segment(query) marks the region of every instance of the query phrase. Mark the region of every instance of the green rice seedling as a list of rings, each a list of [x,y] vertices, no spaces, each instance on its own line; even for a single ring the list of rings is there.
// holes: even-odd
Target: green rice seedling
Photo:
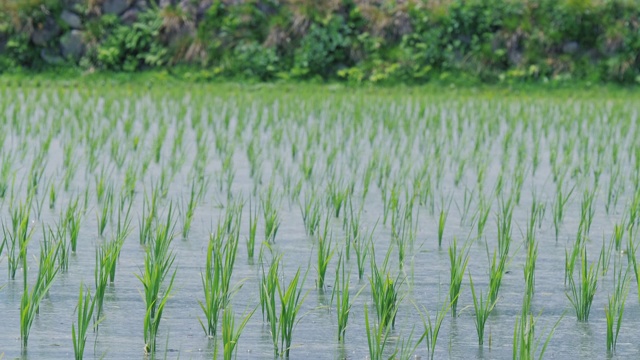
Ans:
[[[381,191],[382,195],[383,205],[383,225],[387,225],[387,219],[390,211],[395,210],[398,206],[399,198],[398,189],[399,185],[395,181],[391,187],[389,192],[385,191]]]
[[[29,291],[27,280],[27,261],[26,257],[22,259],[23,263],[24,289],[21,300],[20,311],[20,328],[21,342],[23,353],[26,353],[30,330],[36,315],[38,314],[41,301],[47,294],[49,289],[53,283],[53,279],[59,270],[55,265],[55,260],[53,251],[44,252],[41,247],[40,265],[36,281]]]
[[[403,205],[403,210],[397,209],[392,217],[392,241],[398,248],[399,265],[402,270],[404,263],[405,254],[413,249],[413,245],[415,241],[415,235],[417,232],[417,221],[414,228],[413,222],[412,209],[411,210],[412,204]]]
[[[615,351],[624,312],[626,299],[629,291],[629,268],[628,264],[623,274],[622,265],[619,261],[615,261],[614,266],[613,293],[608,296],[608,302],[604,309],[606,318],[607,338],[607,351]]]
[[[510,196],[506,201],[502,198],[499,202],[499,209],[497,214],[498,238],[498,251],[501,259],[504,258],[508,258],[510,246],[512,239],[512,219],[514,204],[513,200]]]
[[[16,207],[10,208],[11,224],[10,230],[3,224],[3,229],[4,241],[8,241],[8,273],[11,280],[15,279],[15,274],[20,264],[26,264],[27,250],[28,245],[33,235],[34,228],[30,228],[30,213],[27,204],[21,203]]]
[[[394,278],[392,278],[388,268],[389,257],[391,253],[391,247],[387,252],[381,268],[379,268],[375,261],[375,255],[373,246],[372,244],[370,260],[371,274],[369,279],[373,304],[378,318],[378,323],[380,327],[395,327],[395,320],[401,298],[399,296],[399,289],[403,282],[399,275]]]
[[[544,216],[545,206],[543,203],[537,202],[535,199],[536,197],[534,193],[532,203],[530,211],[529,219],[527,220],[527,224],[525,238],[525,243],[529,246],[535,242],[535,231],[536,225],[540,225]]]
[[[538,251],[538,246],[537,242],[531,242],[527,248],[527,254],[525,262],[524,270],[525,288],[525,299],[532,299],[535,288],[535,269]]]
[[[276,209],[272,195],[272,187],[270,187],[267,197],[261,199],[262,203],[263,213],[265,224],[265,241],[268,243],[274,243],[277,232],[280,225],[280,221],[277,209]]]
[[[77,332],[75,325],[72,323],[72,339],[74,350],[74,356],[76,360],[80,360],[83,359],[87,336],[87,331],[90,327],[90,323],[93,316],[96,298],[92,297],[89,288],[83,291],[83,287],[81,283],[78,301],[76,309],[77,315]]]
[[[603,236],[602,245],[601,250],[599,256],[599,262],[601,266],[602,276],[606,275],[609,268],[612,253],[614,244],[613,242],[609,242],[608,247]]]
[[[591,191],[585,190],[581,204],[581,208],[579,229],[583,234],[585,238],[588,238],[592,222],[595,212],[594,202],[595,196],[595,189]]]
[[[372,323],[370,322],[367,304],[364,305],[365,323],[365,327],[367,336],[367,340],[369,352],[369,359],[374,360],[379,360],[383,359],[386,345],[390,332],[390,328]],[[397,350],[387,358],[392,359],[397,354]]]
[[[50,186],[49,197],[49,209],[54,209],[57,197],[55,186],[52,182]]]
[[[562,181],[560,181],[558,187],[557,185],[556,200],[553,207],[553,219],[555,234],[556,241],[558,240],[559,232],[564,216],[564,211],[566,204],[575,188],[575,186],[570,189],[567,194],[563,196]]]
[[[497,252],[498,252],[496,248],[493,253],[493,257],[489,259],[490,261],[490,267],[489,272],[490,278],[489,285],[488,298],[491,303],[496,303],[503,276],[506,270],[507,256],[500,256],[498,259]],[[487,249],[487,254],[489,258],[488,247]]]
[[[451,304],[452,316],[457,316],[457,303],[460,293],[463,278],[469,259],[469,251],[466,245],[458,252],[456,238],[454,237],[453,241],[449,248],[450,268],[450,278],[449,295]]]
[[[217,332],[217,327],[220,311],[228,305],[231,297],[239,288],[231,288],[230,284],[236,257],[239,238],[239,222],[235,224],[230,232],[225,230],[226,224],[220,224],[216,232],[210,235],[205,270],[201,276],[205,298],[204,302],[199,301],[200,306],[204,313],[207,322],[206,326],[200,319],[199,321],[205,332],[208,336],[215,337]],[[233,214],[234,211],[231,207],[229,214]]]
[[[309,197],[305,198],[304,204],[300,205],[303,221],[307,235],[314,236],[316,232],[319,229],[322,215],[320,202],[318,202],[313,192]]]
[[[146,191],[145,190],[145,194],[143,204],[142,216],[139,220],[139,234],[140,244],[144,246],[151,237],[152,227],[155,220],[158,209],[159,189],[152,186],[153,190],[148,198]]]
[[[639,290],[640,288],[640,268],[638,265],[636,253],[637,251],[637,245],[635,245],[631,232],[629,232],[627,243],[627,252],[628,262],[635,276],[636,280],[636,285]],[[640,303],[640,291],[638,291],[638,300]]]
[[[144,297],[146,309],[144,320],[144,330],[145,352],[149,354],[155,354],[156,348],[156,338],[161,319],[163,312],[172,290],[177,269],[173,269],[172,275],[170,275],[175,258],[175,254],[170,249],[170,244],[174,237],[175,222],[173,220],[172,206],[170,205],[167,217],[166,223],[157,225],[155,233],[150,240],[145,253],[144,269],[141,275],[136,275],[144,287]],[[165,286],[165,281],[170,274],[168,285]]]
[[[442,203],[439,215],[438,226],[438,246],[441,247],[442,245],[442,241],[444,233],[444,231],[449,210],[451,203],[451,199],[449,200],[448,205],[445,206],[445,202],[444,197],[441,202]]]
[[[300,282],[300,270],[299,268],[290,283],[286,287],[278,281],[277,287],[280,301],[281,309],[280,315],[278,321],[278,331],[281,337],[280,344],[280,356],[289,357],[293,335],[293,330],[297,322],[298,314],[306,296],[301,296],[306,274]]]
[[[96,215],[97,219],[98,227],[98,236],[103,237],[104,232],[113,210],[113,204],[114,192],[113,187],[110,186],[107,190],[102,203],[102,207],[98,214]]]
[[[481,194],[479,196],[479,201],[478,208],[477,212],[475,216],[476,220],[477,236],[477,240],[480,240],[482,238],[490,212],[491,208],[491,204],[486,197]]]
[[[323,290],[324,286],[326,271],[328,267],[330,261],[334,253],[334,249],[332,249],[332,233],[328,230],[329,220],[328,215],[325,220],[325,224],[322,233],[318,234],[317,239],[317,271],[318,275],[317,284],[318,289]]]
[[[257,208],[253,212],[251,202],[250,200],[249,207],[249,235],[246,242],[248,259],[252,260],[254,256],[255,247],[257,230],[258,212]]]
[[[66,224],[69,236],[70,243],[72,252],[75,253],[77,249],[77,242],[81,225],[82,214],[82,210],[78,207],[78,203],[79,199],[76,197],[74,200],[70,201],[66,211]]]
[[[338,218],[343,205],[347,202],[350,195],[350,187],[342,185],[342,181],[336,182],[334,178],[329,182],[328,189],[329,197],[329,201],[335,212],[335,217]]]
[[[362,280],[364,275],[366,259],[367,258],[370,247],[373,247],[373,235],[377,226],[377,221],[376,224],[370,231],[364,232],[363,236],[359,237],[353,241],[353,247],[356,254],[356,260],[358,271],[358,279]]]
[[[548,333],[546,339],[542,343],[542,337],[536,337],[536,326],[537,320],[530,312],[530,304],[525,294],[525,300],[523,303],[521,314],[516,318],[513,337],[513,359],[521,359],[523,360],[536,359],[536,354],[538,355],[537,359],[542,360],[551,339],[558,325],[564,316],[564,314],[561,316]]]
[[[441,308],[436,311],[436,315],[434,320],[430,317],[429,313],[425,307],[423,311],[418,310],[422,320],[423,324],[424,331],[422,336],[426,344],[429,358],[433,359],[435,355],[435,349],[440,330],[445,317],[451,306],[451,303],[447,302],[444,302]]]
[[[348,320],[353,303],[353,301],[350,296],[349,288],[350,282],[350,273],[346,269],[346,263],[342,253],[340,253],[338,257],[338,264],[336,268],[336,273],[331,302],[335,299],[336,301],[336,308],[338,327],[338,341],[340,342],[344,341]],[[354,295],[357,298],[363,288]]]
[[[470,272],[469,274],[470,286],[472,294],[474,306],[475,313],[475,317],[474,319],[478,336],[478,341],[479,345],[483,345],[484,341],[484,331],[486,322],[496,303],[492,301],[489,297],[490,293],[488,294],[486,300],[483,296],[482,291],[477,296],[475,289],[472,278]]]
[[[182,234],[183,239],[187,238],[190,230],[195,210],[197,203],[198,194],[197,194],[195,181],[193,181],[191,185],[190,195],[189,200],[186,206],[186,210],[184,216]]]
[[[14,154],[12,151],[8,151],[4,150],[2,157],[2,165],[0,168],[0,199],[4,199],[10,182],[10,180],[14,158]]]
[[[624,225],[622,224],[615,224],[614,226],[614,230],[612,235],[611,242],[615,245],[615,249],[619,254],[622,250],[622,242],[624,234]]]
[[[580,249],[580,262],[581,260],[578,282],[576,283],[572,274],[569,278],[569,290],[566,295],[574,308],[578,321],[588,321],[590,310],[597,287],[598,273],[599,263],[588,265],[587,252],[586,248],[583,244]]]
[[[394,352],[397,359],[408,360],[412,359],[416,356],[415,352],[418,347],[424,339],[424,335],[415,340],[415,342],[413,338],[415,327],[413,327],[407,338],[403,337],[399,345],[396,345],[396,348]]]
[[[610,176],[607,189],[607,199],[605,203],[605,209],[608,216],[612,205],[614,210],[618,200],[618,189],[617,185],[619,180],[621,171],[621,167],[619,166],[615,166],[614,170],[610,172]]]
[[[235,326],[235,317],[231,306],[227,306],[223,312],[222,332],[223,348],[223,360],[229,360],[237,358],[235,350],[243,330],[255,311],[255,308],[244,316],[237,328]]]
[[[580,254],[580,250],[583,245],[583,241],[581,233],[578,233],[576,240],[573,245],[570,253],[565,248],[565,285],[566,287],[569,278],[573,276],[575,265],[577,261]]]

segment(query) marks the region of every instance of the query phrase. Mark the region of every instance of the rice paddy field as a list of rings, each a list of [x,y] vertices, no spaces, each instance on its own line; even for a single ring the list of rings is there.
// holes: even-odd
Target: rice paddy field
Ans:
[[[639,354],[640,307],[638,254],[640,211],[640,102],[634,93],[542,93],[510,95],[506,92],[402,89],[372,91],[324,86],[281,86],[183,85],[151,88],[125,85],[86,87],[60,86],[7,86],[0,90],[0,216],[2,228],[0,251],[0,358],[50,359],[221,358],[405,359],[600,358],[629,358]]]

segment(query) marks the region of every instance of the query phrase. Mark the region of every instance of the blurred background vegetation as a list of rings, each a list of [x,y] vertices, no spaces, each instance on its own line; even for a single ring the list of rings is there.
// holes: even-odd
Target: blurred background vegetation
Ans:
[[[225,0],[0,0],[0,72],[29,71],[65,67],[89,71],[108,71],[129,72],[154,68],[180,69],[196,79],[235,78],[259,80],[295,79],[338,80],[353,83],[421,83],[453,77],[493,82],[544,81],[570,79],[624,83],[640,83],[640,2],[632,0]]]

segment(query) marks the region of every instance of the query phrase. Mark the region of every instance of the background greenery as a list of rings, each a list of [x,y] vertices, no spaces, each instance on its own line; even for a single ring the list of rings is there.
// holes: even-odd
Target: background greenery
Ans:
[[[238,78],[261,80],[290,79],[330,79],[356,83],[419,83],[452,79],[490,82],[551,81],[573,80],[640,83],[640,2],[629,0],[394,0],[103,0],[0,0],[0,72],[72,67],[86,71],[109,71],[128,72],[152,68],[169,68],[193,79]]]

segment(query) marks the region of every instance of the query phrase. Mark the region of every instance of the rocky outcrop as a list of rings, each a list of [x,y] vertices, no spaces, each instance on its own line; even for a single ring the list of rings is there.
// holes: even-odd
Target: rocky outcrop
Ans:
[[[73,12],[66,9],[64,10],[63,10],[60,16],[60,20],[70,28],[73,29],[78,29],[82,28],[82,21],[81,17],[77,14]]]
[[[102,5],[102,9],[103,13],[108,14],[120,15],[122,14],[133,5],[133,0],[105,0]]]
[[[80,59],[84,53],[85,49],[84,39],[83,32],[79,30],[71,30],[71,31],[63,35],[60,40],[60,50],[63,57],[70,60],[76,61]]]
[[[35,45],[40,46],[45,46],[51,41],[59,35],[61,30],[57,23],[53,18],[49,17],[42,23],[36,25],[34,30],[31,35],[31,40]]]

